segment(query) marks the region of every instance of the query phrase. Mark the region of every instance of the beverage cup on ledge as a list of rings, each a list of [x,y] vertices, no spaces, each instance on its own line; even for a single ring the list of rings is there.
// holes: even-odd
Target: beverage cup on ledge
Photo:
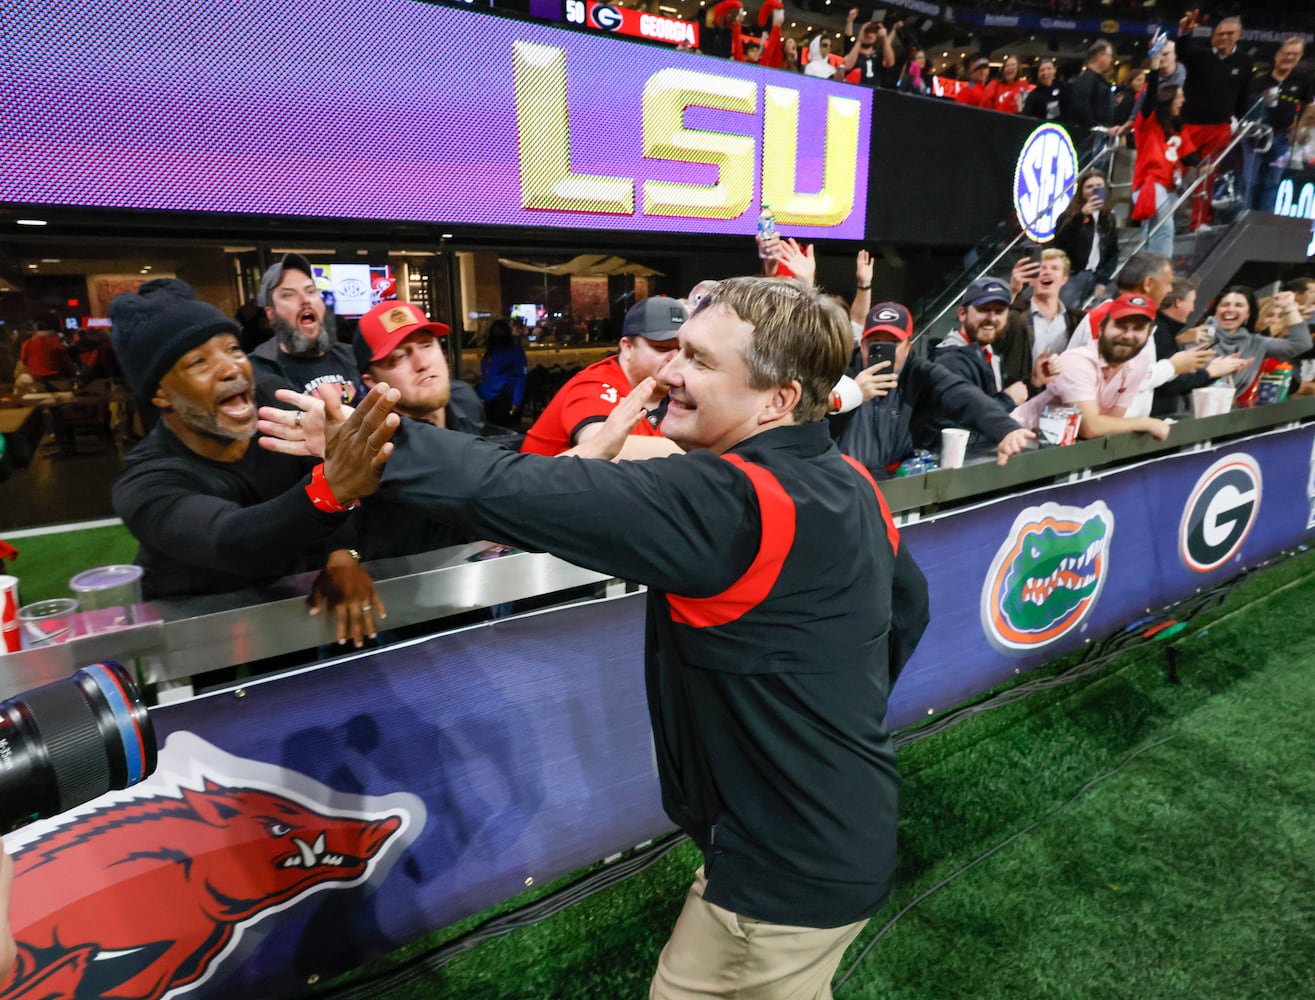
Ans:
[[[961,468],[964,463],[969,436],[969,431],[961,428],[943,428],[942,433],[942,442],[940,466],[943,469]]]
[[[18,609],[18,619],[24,644],[28,648],[64,643],[77,636],[77,613],[79,606],[77,599],[59,598],[30,603]]]
[[[83,619],[88,631],[97,632],[120,628],[134,623],[134,607],[142,602],[142,567],[134,565],[119,564],[93,568],[78,574],[68,581],[70,590],[80,603],[84,613]]]

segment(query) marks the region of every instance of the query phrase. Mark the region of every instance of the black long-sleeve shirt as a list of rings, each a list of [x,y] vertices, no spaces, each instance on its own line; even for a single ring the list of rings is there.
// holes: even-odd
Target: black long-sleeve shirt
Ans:
[[[404,421],[382,479],[382,491],[490,539],[552,552],[575,563],[649,585],[645,656],[649,705],[664,808],[704,851],[708,900],[739,914],[770,922],[829,928],[864,918],[883,902],[893,870],[898,778],[884,717],[889,689],[927,623],[926,581],[883,517],[874,489],[835,449],[822,422],[770,429],[739,442],[728,453],[769,473],[782,488],[779,496],[759,493],[736,463],[704,451],[643,462],[612,463],[507,452],[478,439]],[[764,553],[777,572],[735,613],[726,593],[742,593],[746,570]],[[722,616],[702,623],[679,610],[702,600]],[[782,526],[781,511],[793,510],[788,531]]]
[[[1251,61],[1238,47],[1229,56],[1221,58],[1213,48],[1188,36],[1181,36],[1177,42],[1177,56],[1180,63],[1187,68],[1182,115],[1183,123],[1204,125],[1228,123],[1231,118],[1243,118],[1248,110]]]
[[[161,421],[127,457],[111,492],[114,509],[140,544],[136,562],[144,568],[143,591],[145,598],[224,593],[322,566],[330,549],[352,544],[349,535],[336,540],[338,531],[350,532],[347,514],[329,514],[316,509],[305,493],[311,462],[271,452],[252,444],[238,462],[212,461],[193,452]]]

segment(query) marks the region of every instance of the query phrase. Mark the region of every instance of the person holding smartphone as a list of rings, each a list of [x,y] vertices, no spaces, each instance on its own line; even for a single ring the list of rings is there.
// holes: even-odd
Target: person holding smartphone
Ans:
[[[915,327],[909,309],[897,302],[882,302],[871,308],[864,325],[862,342],[851,361],[849,372],[856,379],[870,374],[876,384],[874,396],[854,411],[830,416],[831,434],[842,452],[858,461],[878,478],[889,476],[916,448],[935,449],[940,447],[940,430],[945,427],[965,427],[996,443],[997,463],[1003,465],[1036,437],[1009,418],[1005,407],[947,368],[911,355]]]
[[[1100,294],[1109,283],[1118,261],[1119,245],[1115,220],[1106,207],[1109,194],[1109,183],[1106,174],[1101,170],[1090,168],[1080,174],[1076,183],[1074,196],[1062,214],[1052,244],[1066,254],[1073,270],[1060,292],[1061,301],[1067,309],[1081,309],[1088,300]]]

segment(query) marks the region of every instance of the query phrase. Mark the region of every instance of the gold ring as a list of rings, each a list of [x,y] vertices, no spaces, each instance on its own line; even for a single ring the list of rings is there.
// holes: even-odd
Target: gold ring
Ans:
[[[295,419],[295,427],[300,428],[302,423],[303,411],[298,410]]]

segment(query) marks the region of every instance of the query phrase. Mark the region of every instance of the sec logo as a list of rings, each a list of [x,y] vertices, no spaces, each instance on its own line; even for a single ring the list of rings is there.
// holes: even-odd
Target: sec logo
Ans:
[[[1238,453],[1222,458],[1205,471],[1197,482],[1185,505],[1179,529],[1179,552],[1183,563],[1195,572],[1206,573],[1218,569],[1237,554],[1255,522],[1261,502],[1262,478],[1258,463],[1249,455]]]
[[[1034,130],[1025,142],[1017,160],[1013,189],[1013,203],[1018,220],[1027,236],[1037,242],[1047,242],[1053,238],[1061,215],[1075,193],[1078,162],[1076,150],[1067,132],[1057,124],[1047,123]]]

